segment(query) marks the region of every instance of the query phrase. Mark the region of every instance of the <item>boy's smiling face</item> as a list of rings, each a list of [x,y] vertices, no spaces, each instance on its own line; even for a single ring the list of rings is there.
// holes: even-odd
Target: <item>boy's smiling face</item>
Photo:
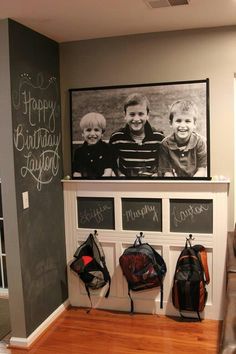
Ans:
[[[96,144],[99,140],[101,140],[103,134],[103,130],[97,125],[93,126],[90,126],[83,129],[82,135],[85,141],[86,141],[88,145],[92,145]]]
[[[187,114],[175,114],[173,118],[171,125],[176,138],[177,142],[183,144],[183,143],[187,143],[192,133],[195,129],[196,128],[194,116]]]
[[[126,109],[125,120],[129,127],[131,132],[134,134],[138,135],[143,133],[144,131],[144,127],[146,122],[149,118],[149,116],[147,112],[147,108],[146,103],[142,103],[144,104],[140,104],[129,106]]]

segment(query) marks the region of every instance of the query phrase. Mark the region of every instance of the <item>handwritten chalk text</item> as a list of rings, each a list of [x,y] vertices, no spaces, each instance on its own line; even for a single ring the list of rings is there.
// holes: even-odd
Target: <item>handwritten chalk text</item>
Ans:
[[[58,147],[60,143],[60,134],[56,135],[57,134],[52,134],[48,129],[44,128],[40,128],[36,130],[35,130],[30,134],[27,128],[24,130],[22,123],[21,125],[20,123],[14,131],[14,142],[15,146],[18,151],[21,151],[25,149],[30,150],[35,150],[42,149],[50,147],[52,148],[55,147],[58,151]]]
[[[13,108],[17,111],[18,123],[14,130],[13,138],[15,149],[21,153],[19,156],[21,162],[20,171],[21,176],[24,178],[30,175],[36,183],[37,189],[40,191],[43,185],[50,183],[54,177],[58,175],[60,166],[60,155],[61,133],[56,130],[56,124],[60,117],[58,116],[59,110],[59,106],[57,98],[57,86],[55,78],[50,78],[48,82],[44,82],[43,75],[38,74],[35,84],[30,76],[24,73],[20,79],[18,89],[13,94]]]
[[[95,220],[99,225],[103,220],[104,222],[104,215],[107,211],[111,209],[112,208],[108,205],[104,204],[105,205],[100,205],[96,208],[93,208],[85,209],[81,212],[79,214],[79,219],[81,224],[85,224],[90,222],[91,220]]]
[[[22,177],[26,177],[28,173],[32,176],[37,183],[37,189],[41,191],[41,186],[44,184],[49,184],[54,176],[56,176],[59,170],[59,165],[60,157],[57,151],[49,150],[45,150],[37,157],[30,152],[26,155],[24,155],[26,161],[25,165],[21,167],[21,173]]]
[[[209,208],[209,206],[201,204],[193,206],[194,205],[188,205],[188,207],[183,210],[178,210],[175,206],[173,209],[172,214],[175,226],[179,226],[178,225],[183,223],[187,220],[189,220],[192,222],[194,222],[196,218],[196,216],[206,212]]]
[[[131,222],[141,218],[143,219],[148,215],[152,214],[152,219],[153,221],[158,223],[159,221],[158,213],[155,206],[153,205],[147,205],[145,204],[142,208],[138,209],[135,210],[131,209],[125,211],[125,217],[127,222]]]
[[[23,114],[27,116],[30,124],[32,126],[36,126],[36,124],[43,123],[48,124],[49,129],[53,132],[55,129],[55,118],[56,102],[52,100],[37,98],[33,96],[32,95],[31,91],[27,90],[29,91],[24,90],[22,93],[23,99],[22,104],[23,102]]]

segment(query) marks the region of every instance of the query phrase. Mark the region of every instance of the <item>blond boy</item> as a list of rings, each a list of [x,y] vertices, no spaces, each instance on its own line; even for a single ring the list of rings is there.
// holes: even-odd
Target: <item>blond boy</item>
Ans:
[[[162,141],[160,152],[159,167],[162,175],[166,177],[206,177],[207,173],[207,157],[206,144],[205,140],[202,136],[195,132],[198,113],[196,105],[191,100],[178,100],[172,104],[169,115],[169,119],[173,132]]]

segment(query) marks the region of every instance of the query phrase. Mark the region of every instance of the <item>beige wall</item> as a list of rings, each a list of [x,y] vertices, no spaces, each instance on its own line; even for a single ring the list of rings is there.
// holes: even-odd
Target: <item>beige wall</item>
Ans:
[[[64,166],[64,174],[70,174],[70,145],[69,102],[68,88],[74,88],[131,84],[181,81],[186,80],[210,79],[210,141],[211,163],[211,175],[224,175],[230,178],[229,203],[229,230],[233,230],[234,220],[234,75],[236,71],[236,26],[210,29],[157,33],[129,36],[65,43],[60,45],[61,63],[62,124],[63,134]]]

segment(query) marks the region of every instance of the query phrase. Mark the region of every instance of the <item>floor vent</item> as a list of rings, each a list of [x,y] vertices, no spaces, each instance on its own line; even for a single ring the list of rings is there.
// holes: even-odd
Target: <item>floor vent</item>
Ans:
[[[166,7],[170,7],[182,5],[189,5],[190,0],[144,0],[148,7],[153,9],[158,8]]]

